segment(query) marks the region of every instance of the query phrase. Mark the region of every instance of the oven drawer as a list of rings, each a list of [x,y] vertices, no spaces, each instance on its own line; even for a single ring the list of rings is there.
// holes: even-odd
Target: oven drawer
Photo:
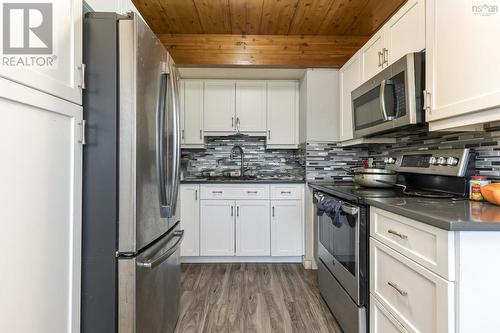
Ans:
[[[408,331],[389,313],[375,297],[371,296],[370,299],[370,333],[408,333]]]
[[[303,185],[289,184],[282,184],[278,185],[271,185],[271,200],[301,200],[304,186]]]
[[[374,207],[370,209],[370,235],[379,241],[411,259],[435,273],[450,281],[454,281],[454,240],[453,233],[424,224]]]
[[[255,199],[264,200],[269,199],[269,185],[265,184],[259,185],[261,184],[244,185],[238,184],[216,185],[200,185],[200,198],[206,200],[214,199],[229,200],[236,200]]]
[[[454,284],[447,281],[417,264],[374,239],[370,239],[370,291],[385,308],[409,331],[423,333],[449,333],[454,332]]]

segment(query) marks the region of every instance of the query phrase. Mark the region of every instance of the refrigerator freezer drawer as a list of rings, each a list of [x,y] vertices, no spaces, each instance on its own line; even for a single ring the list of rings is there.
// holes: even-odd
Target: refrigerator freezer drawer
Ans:
[[[179,313],[180,285],[180,247],[183,237],[183,231],[178,231],[178,224],[175,229],[170,232],[139,256],[131,258],[120,258],[118,264],[118,333],[173,332],[175,328]]]

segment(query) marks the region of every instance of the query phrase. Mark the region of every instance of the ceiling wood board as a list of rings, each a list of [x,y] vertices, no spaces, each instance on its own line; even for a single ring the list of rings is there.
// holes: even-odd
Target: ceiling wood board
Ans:
[[[216,34],[208,35],[204,34],[190,35],[183,34],[179,35],[163,34],[158,36],[172,55],[177,64],[184,65],[244,65],[296,67],[340,67],[362,45],[366,42],[368,37],[340,36],[304,36],[264,35],[226,35]]]
[[[363,45],[358,42],[363,39],[367,40],[399,8],[407,1],[405,0],[174,0],[132,0],[155,33],[162,36],[162,39],[171,52],[176,62],[186,64],[205,64],[209,61],[214,61],[214,65],[258,64],[265,65],[264,61],[270,61],[269,65],[274,66],[281,55],[285,63],[300,66],[304,64],[322,66],[341,66],[343,59],[347,60]],[[346,39],[352,39],[355,46],[346,46]],[[328,37],[326,43],[314,37]],[[259,39],[257,35],[269,37]],[[206,42],[214,45],[205,46]],[[215,35],[220,35],[217,41]]]

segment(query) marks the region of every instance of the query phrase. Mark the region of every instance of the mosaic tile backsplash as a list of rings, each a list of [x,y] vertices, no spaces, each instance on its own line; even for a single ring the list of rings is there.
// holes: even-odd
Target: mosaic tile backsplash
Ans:
[[[490,126],[485,132],[463,132],[459,133],[427,132],[410,135],[399,138],[396,144],[386,145],[372,145],[364,147],[352,147],[338,148],[335,143],[324,142],[320,143],[307,143],[305,148],[306,170],[306,177],[308,181],[327,182],[352,179],[344,168],[355,166],[361,166],[361,160],[371,158],[375,166],[384,167],[383,159],[391,152],[396,151],[430,150],[441,149],[472,148],[477,152],[476,163],[477,174],[489,176],[492,180],[500,180],[500,124]]]
[[[218,173],[234,170],[240,170],[240,160],[239,155],[232,159],[230,157],[231,148],[235,145],[239,145],[243,148],[245,156],[244,165],[247,174],[258,176],[259,178],[304,180],[305,174],[303,150],[266,150],[265,143],[265,137],[248,137],[242,138],[220,137],[207,137],[207,145],[206,149],[194,150],[182,150],[182,167],[184,179],[193,178],[203,178],[205,173],[214,171]]]

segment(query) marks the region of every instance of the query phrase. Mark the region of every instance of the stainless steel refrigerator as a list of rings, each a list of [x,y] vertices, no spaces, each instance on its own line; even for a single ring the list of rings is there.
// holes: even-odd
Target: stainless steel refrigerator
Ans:
[[[86,66],[86,85],[84,93],[84,118],[86,122],[86,142],[84,149],[82,308],[82,332],[157,333],[173,332],[179,311],[180,277],[179,247],[183,238],[183,231],[179,229],[178,200],[180,148],[177,78],[173,63],[163,45],[145,23],[135,14],[124,16],[113,13],[87,13],[84,22],[84,62]]]

